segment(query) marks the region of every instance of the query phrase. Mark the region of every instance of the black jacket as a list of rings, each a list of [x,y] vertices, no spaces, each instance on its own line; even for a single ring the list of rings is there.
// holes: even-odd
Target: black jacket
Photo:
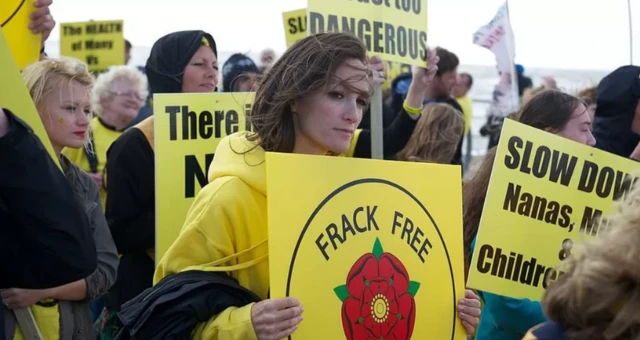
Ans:
[[[122,304],[151,286],[155,267],[152,259],[147,255],[147,251],[155,247],[155,202],[154,159],[153,140],[149,140],[139,128],[130,128],[120,136],[110,147],[107,153],[106,180],[108,193],[105,213],[113,238],[121,257],[116,282],[105,297],[105,307],[119,309]],[[181,75],[189,61],[202,44],[202,39],[206,40],[217,55],[216,45],[211,35],[201,31],[180,31],[163,36],[153,46],[145,67],[146,74],[149,80],[150,96],[156,93],[180,93],[182,85]]]
[[[170,275],[166,277],[153,287],[146,290],[134,299],[124,304],[118,316],[123,326],[121,331],[114,340],[142,339],[149,340],[158,340],[191,339],[191,333],[198,323],[206,322],[215,315],[230,307],[241,307],[261,300],[258,296],[241,286],[236,281],[226,274],[193,270]]]
[[[53,160],[39,139],[26,123],[11,114],[8,110],[4,110],[9,119],[10,129],[9,133],[0,139],[0,260],[0,289],[7,288],[43,289],[63,285],[90,276],[97,267],[96,249],[89,225],[89,220],[83,208],[77,203],[75,195],[69,182]]]
[[[596,89],[597,105],[593,126],[593,133],[596,140],[596,148],[627,158],[631,155],[634,149],[640,141],[640,136],[630,130],[640,95],[640,66],[622,66],[601,80]]]

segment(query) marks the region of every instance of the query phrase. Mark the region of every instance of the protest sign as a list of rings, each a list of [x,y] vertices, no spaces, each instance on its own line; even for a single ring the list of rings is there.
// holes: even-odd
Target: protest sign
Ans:
[[[283,13],[283,17],[285,33],[286,47],[288,48],[296,42],[302,39],[307,36],[307,14],[306,9],[298,9],[300,10],[289,11]]]
[[[305,8],[293,11],[285,12],[283,14],[286,45],[288,48],[299,40],[307,36],[307,13]],[[400,63],[385,61],[386,78],[382,86],[385,89],[390,89],[392,82],[398,75],[411,72],[411,65],[404,63]]]
[[[0,107],[9,110],[18,117],[27,123],[38,137],[58,166],[60,166],[58,156],[54,151],[41,119],[36,109],[32,99],[25,85],[22,77],[12,56],[11,51],[7,43],[1,29],[0,32],[0,73],[2,76],[2,81],[0,81]]]
[[[28,65],[35,62],[39,59],[42,35],[31,33],[28,27],[31,21],[30,16],[37,8],[34,6],[35,0],[3,0],[0,4],[0,26],[7,41],[10,47],[14,58],[19,70],[23,70]]]
[[[308,28],[311,34],[326,32],[350,31],[362,40],[372,55],[378,55],[384,60],[424,67],[426,59],[427,41],[427,0],[404,0],[384,1],[380,0],[362,1],[340,0],[308,0]]]
[[[191,204],[199,191],[208,183],[207,174],[219,141],[226,136],[239,131],[252,131],[246,119],[246,112],[252,109],[255,92],[242,93],[173,94],[156,94],[153,101],[154,107],[155,168],[156,172],[156,262],[157,264],[177,237],[182,227]]]
[[[456,312],[457,301],[464,295],[460,168],[456,166],[292,154],[266,153],[266,163],[268,210],[269,258],[271,299],[289,296],[298,298],[305,309],[304,320],[290,339],[465,339],[466,335]]]
[[[60,54],[64,56],[68,56],[76,58],[86,63],[92,72],[99,73],[106,71],[110,66],[119,65],[124,65],[125,61],[125,48],[123,32],[123,20],[117,20],[115,21],[95,21],[71,23],[64,23],[60,25]]]
[[[596,236],[607,227],[606,216],[613,207],[614,198],[624,196],[637,179],[633,174],[638,167],[638,163],[507,119],[502,130],[470,267],[468,287],[504,296],[539,301],[548,285],[562,274],[561,261],[579,250],[578,245]]]

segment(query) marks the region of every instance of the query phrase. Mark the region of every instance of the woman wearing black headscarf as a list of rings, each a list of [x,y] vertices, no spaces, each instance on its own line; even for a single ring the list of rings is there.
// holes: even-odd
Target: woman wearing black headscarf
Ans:
[[[106,216],[114,240],[121,256],[116,282],[105,298],[105,309],[101,324],[101,339],[111,339],[117,332],[119,327],[116,314],[123,304],[151,286],[155,267],[154,260],[155,232],[154,131],[153,115],[122,134],[112,145],[108,151],[105,178],[108,194],[106,205]],[[153,46],[145,67],[149,83],[151,96],[156,93],[191,93],[214,92],[219,81],[216,43],[210,34],[202,31],[183,31],[169,34],[159,39]]]

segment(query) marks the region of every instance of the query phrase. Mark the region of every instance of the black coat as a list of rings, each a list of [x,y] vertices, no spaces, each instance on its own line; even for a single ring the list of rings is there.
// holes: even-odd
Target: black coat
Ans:
[[[601,80],[596,89],[597,107],[593,124],[593,133],[596,140],[596,148],[624,157],[628,158],[640,141],[640,136],[631,131],[631,126],[640,97],[640,66],[624,66],[616,70]]]
[[[97,255],[88,217],[78,203],[74,192],[69,182],[53,160],[40,140],[26,123],[11,114],[8,110],[4,110],[9,119],[10,129],[9,133],[0,139],[0,260],[0,289],[12,288],[43,289],[59,286],[87,277],[93,273],[97,266]]]
[[[241,307],[261,300],[258,296],[240,285],[233,279],[224,273],[216,273],[193,270],[170,275],[161,280],[157,285],[146,290],[135,298],[123,305],[118,316],[123,325],[121,332],[116,336],[115,340],[143,339],[148,340],[164,340],[191,339],[191,333],[198,324],[209,320],[215,315],[230,307]]]

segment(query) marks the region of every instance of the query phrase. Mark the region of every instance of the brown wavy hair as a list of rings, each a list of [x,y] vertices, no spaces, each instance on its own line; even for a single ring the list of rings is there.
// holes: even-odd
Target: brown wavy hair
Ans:
[[[542,304],[547,316],[565,328],[565,339],[604,339],[609,340],[640,339],[640,267],[637,262],[640,257],[640,186],[635,185],[628,193],[625,200],[618,203],[616,211],[607,217],[608,225],[607,230],[594,240],[585,243],[576,256],[569,258],[564,264],[568,265],[568,270],[549,286],[544,295]]]
[[[471,246],[472,241],[476,237],[480,222],[493,167],[496,154],[496,146],[486,153],[472,176],[463,182],[463,229],[465,269],[465,281],[467,277],[472,257]]]
[[[413,161],[446,164],[450,163],[456,150],[458,144],[464,132],[464,118],[458,111],[448,104],[429,104],[425,106],[409,141],[405,147],[398,153],[397,158],[404,161]]]
[[[336,70],[346,61],[350,59],[356,59],[366,65],[361,69],[367,73],[367,78],[371,79],[370,72],[367,68],[367,51],[365,46],[359,38],[348,32],[339,33],[321,33],[304,38],[290,47],[261,78],[252,110],[247,117],[254,127],[255,133],[246,136],[251,141],[256,141],[265,151],[278,152],[292,152],[295,144],[295,134],[292,107],[296,100],[320,90],[334,79]],[[343,85],[348,87],[353,80],[338,79]]]

